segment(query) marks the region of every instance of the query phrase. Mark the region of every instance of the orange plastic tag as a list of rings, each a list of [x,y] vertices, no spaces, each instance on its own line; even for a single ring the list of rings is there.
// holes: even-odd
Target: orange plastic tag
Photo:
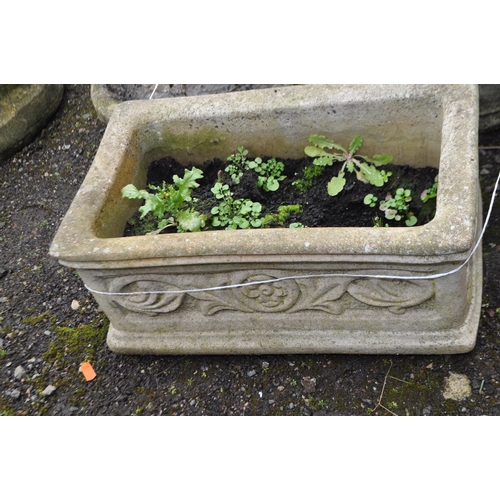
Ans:
[[[79,371],[83,374],[87,382],[93,380],[96,376],[96,374],[92,366],[89,362],[84,362],[80,367]]]

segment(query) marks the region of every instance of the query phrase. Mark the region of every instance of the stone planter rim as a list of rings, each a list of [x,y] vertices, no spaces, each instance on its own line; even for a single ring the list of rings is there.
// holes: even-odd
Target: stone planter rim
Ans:
[[[347,254],[361,261],[381,261],[388,256],[395,261],[401,256],[443,260],[462,261],[474,245],[477,231],[478,205],[476,192],[477,174],[478,93],[476,85],[312,85],[250,91],[244,96],[236,94],[209,95],[161,100],[124,102],[115,109],[92,166],[63,221],[50,249],[51,255],[74,267],[136,267],[143,265],[138,260],[147,259],[151,265],[173,265],[197,262],[216,262],[222,258],[224,262],[257,261],[264,256],[289,256],[293,259],[309,261],[335,259]],[[245,231],[216,231],[131,237],[125,238],[118,234],[103,234],[99,226],[104,211],[125,203],[121,198],[121,188],[133,179],[132,166],[124,175],[121,169],[127,158],[139,162],[156,148],[150,145],[145,149],[139,143],[142,131],[163,121],[185,120],[186,115],[193,113],[197,120],[219,120],[229,113],[270,113],[270,106],[275,106],[274,112],[286,113],[293,106],[312,107],[322,101],[324,94],[333,96],[339,105],[350,105],[368,98],[381,101],[399,100],[402,104],[409,97],[434,100],[443,118],[440,163],[440,181],[436,216],[429,224],[411,228],[352,228],[256,229]],[[460,126],[456,126],[456,116],[460,116]]]

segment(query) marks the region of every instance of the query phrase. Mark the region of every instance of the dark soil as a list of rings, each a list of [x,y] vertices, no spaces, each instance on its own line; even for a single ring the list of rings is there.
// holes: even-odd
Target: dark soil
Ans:
[[[48,249],[59,224],[89,168],[105,128],[98,120],[90,100],[89,85],[71,85],[66,87],[61,106],[44,130],[33,142],[11,158],[0,163],[0,415],[391,415],[500,415],[500,345],[498,341],[500,326],[500,199],[495,202],[492,218],[483,243],[484,269],[483,306],[476,348],[471,353],[460,355],[384,356],[354,355],[176,356],[125,356],[112,353],[105,344],[107,320],[74,270],[63,267],[48,255]],[[481,148],[479,172],[485,211],[500,167],[500,131],[479,138]],[[471,383],[472,394],[461,401],[444,398],[443,393],[449,372],[465,375]],[[88,383],[78,371],[83,361],[90,361],[98,376]],[[489,439],[479,427],[474,441]],[[16,378],[15,371],[21,365],[26,372]],[[56,388],[52,394],[42,393],[50,385]]]
[[[333,197],[328,194],[327,185],[330,179],[339,172],[341,163],[325,169],[322,175],[313,179],[313,185],[306,193],[302,193],[292,184],[295,180],[303,178],[303,170],[313,162],[307,158],[296,160],[276,158],[286,165],[283,174],[287,177],[280,182],[280,187],[277,191],[269,192],[257,187],[257,174],[251,170],[245,172],[239,184],[234,184],[229,175],[224,170],[228,162],[217,158],[195,166],[204,172],[204,178],[198,181],[201,186],[192,192],[198,201],[196,207],[200,212],[209,214],[212,207],[216,206],[219,202],[210,190],[219,178],[230,187],[235,199],[250,199],[263,205],[262,215],[277,214],[279,206],[299,204],[302,208],[302,214],[291,214],[285,222],[285,228],[291,223],[301,222],[305,227],[373,227],[375,218],[378,217],[391,226],[405,226],[405,218],[398,221],[385,219],[382,211],[376,206],[371,208],[363,203],[366,194],[373,193],[380,201],[385,199],[388,194],[394,196],[398,188],[410,189],[412,193],[412,200],[409,204],[409,212],[414,213],[418,220],[417,225],[425,224],[431,220],[435,212],[436,200],[432,199],[423,204],[419,194],[434,184],[438,170],[430,167],[417,169],[406,166],[386,165],[384,169],[393,173],[388,182],[380,188],[356,180],[356,175],[347,173],[346,177],[348,182],[342,192]],[[147,185],[162,186],[163,182],[170,184],[174,175],[183,176],[186,168],[190,169],[194,165],[181,165],[175,159],[168,157],[153,162],[149,167]],[[126,229],[126,235],[138,234],[137,215]],[[206,228],[211,229],[210,220]],[[166,230],[175,231],[175,227]],[[263,158],[264,163],[269,158]],[[151,222],[155,223],[152,215]]]

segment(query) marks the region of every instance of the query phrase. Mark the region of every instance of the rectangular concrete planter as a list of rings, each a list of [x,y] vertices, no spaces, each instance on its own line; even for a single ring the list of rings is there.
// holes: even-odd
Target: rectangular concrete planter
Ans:
[[[482,268],[480,249],[469,263],[458,272],[441,278],[418,280],[422,276],[449,272],[464,262],[476,242],[481,222],[477,151],[478,93],[475,85],[311,85],[217,95],[122,103],[114,112],[92,166],[61,225],[49,252],[64,265],[75,268],[111,321],[107,342],[114,352],[148,354],[355,353],[457,353],[470,351],[475,344],[481,304]],[[424,226],[408,228],[354,228],[260,229],[122,237],[126,221],[138,207],[137,202],[122,198],[121,189],[128,183],[145,188],[148,163],[167,154],[184,163],[199,164],[214,157],[225,158],[243,144],[254,155],[299,158],[312,133],[324,134],[345,145],[358,133],[364,139],[363,154],[391,153],[396,164],[439,167],[439,186],[436,217]],[[352,275],[412,277],[406,280],[356,276]],[[230,286],[258,282],[247,287]]]

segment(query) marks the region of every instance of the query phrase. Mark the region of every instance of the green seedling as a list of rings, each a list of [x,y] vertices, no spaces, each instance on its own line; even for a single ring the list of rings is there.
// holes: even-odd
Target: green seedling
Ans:
[[[138,190],[134,185],[130,184],[126,186],[122,189],[122,197],[132,199],[144,199],[146,202],[138,209],[141,213],[141,220],[151,211],[158,220],[158,229],[152,233],[158,233],[164,229],[171,226],[176,226],[178,232],[199,231],[204,227],[207,217],[194,210],[189,204],[197,201],[191,197],[192,190],[200,185],[196,181],[203,178],[203,172],[195,167],[190,170],[186,169],[183,179],[176,175],[173,176],[173,184],[166,184],[164,181],[162,187],[157,187],[150,184],[149,188],[157,193],[151,193],[145,190]]]
[[[378,216],[376,216],[372,219],[373,225],[373,227],[389,227],[389,224],[383,222],[382,218]]]
[[[227,158],[228,164],[225,170],[230,175],[232,180],[235,184],[239,184],[240,181],[243,174],[248,161],[247,161],[246,157],[248,154],[248,150],[244,149],[242,145],[238,147],[238,152],[231,155]]]
[[[247,159],[248,151],[243,146],[239,146],[238,151],[227,158],[228,164],[225,170],[230,176],[234,184],[239,184],[243,175],[245,170],[254,170],[258,175],[257,182],[257,186],[263,189],[267,192],[271,191],[275,191],[279,189],[279,182],[287,178],[282,173],[284,169],[284,164],[271,157],[266,163],[259,156],[251,161]]]
[[[279,182],[287,178],[282,173],[284,169],[284,163],[277,161],[274,157],[265,162],[261,158],[257,157],[255,160],[247,163],[248,169],[254,170],[258,175],[257,182],[257,186],[267,192],[271,191],[271,192],[279,190]]]
[[[430,199],[435,198],[437,197],[438,181],[438,177],[436,176],[433,186],[425,190],[421,193],[420,197],[423,203],[425,203]]]
[[[227,230],[242,229],[262,227],[264,219],[260,216],[262,209],[262,204],[248,199],[234,199],[228,185],[218,181],[211,190],[215,197],[220,201],[219,205],[212,208],[211,213],[213,215],[212,224],[213,227],[223,227]]]
[[[358,180],[379,187],[383,186],[390,174],[384,171],[384,175],[376,168],[391,163],[393,159],[391,155],[384,154],[380,155],[376,155],[371,158],[366,156],[356,154],[361,147],[363,141],[361,136],[356,136],[351,142],[348,150],[323,136],[314,134],[309,137],[309,141],[314,145],[307,146],[304,151],[310,157],[314,157],[313,164],[319,166],[332,166],[334,162],[343,162],[340,170],[337,176],[334,176],[328,184],[328,192],[331,196],[335,196],[343,190],[346,183],[345,174],[345,170],[351,173],[355,173]],[[332,152],[325,150],[327,149],[332,150]]]
[[[385,200],[381,201],[379,208],[384,212],[386,219],[399,221],[404,218],[406,226],[413,226],[417,223],[417,219],[413,213],[409,212],[409,203],[412,199],[411,194],[411,190],[402,188],[398,188],[394,197],[389,192],[386,197]]]
[[[373,208],[374,207],[376,206],[376,203],[378,199],[375,195],[371,194],[367,194],[364,199],[364,204],[369,206]]]

